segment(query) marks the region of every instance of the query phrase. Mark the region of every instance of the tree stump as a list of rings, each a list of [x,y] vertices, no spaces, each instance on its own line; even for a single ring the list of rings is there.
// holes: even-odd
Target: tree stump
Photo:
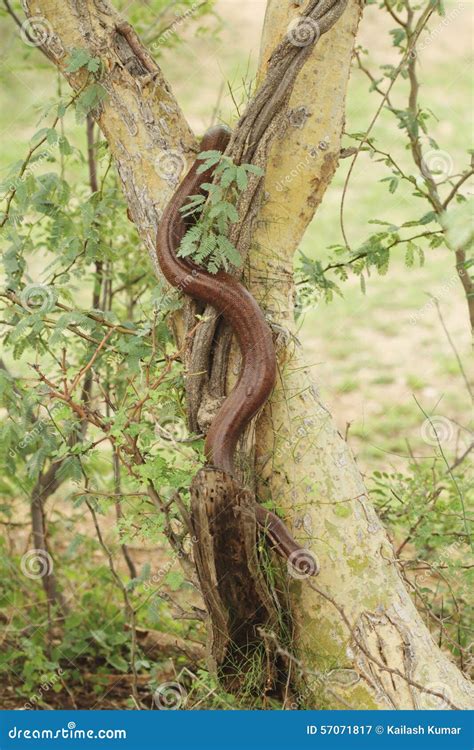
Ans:
[[[209,617],[208,638],[208,655],[211,666],[226,689],[231,692],[237,692],[249,667],[249,663],[259,646],[264,646],[266,670],[260,676],[266,690],[274,691],[278,678],[278,656],[274,653],[275,641],[262,638],[262,631],[278,632],[283,612],[277,596],[268,586],[259,563],[255,511],[256,500],[252,492],[243,488],[229,475],[211,468],[203,468],[194,478],[191,488],[191,514],[194,537],[194,557],[202,592]]]

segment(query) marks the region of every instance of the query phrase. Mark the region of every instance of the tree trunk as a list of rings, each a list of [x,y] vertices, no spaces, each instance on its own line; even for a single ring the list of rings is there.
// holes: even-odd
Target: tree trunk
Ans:
[[[400,578],[391,546],[366,495],[358,468],[305,368],[293,323],[293,255],[337,167],[351,54],[360,13],[359,0],[349,0],[345,13],[332,30],[320,39],[297,78],[286,116],[268,155],[264,199],[252,226],[247,283],[273,324],[278,350],[280,380],[254,431],[257,492],[260,502],[270,498],[286,511],[286,520],[299,542],[316,552],[322,568],[316,584],[290,578],[296,672],[303,674],[303,705],[318,708],[468,708],[474,703],[472,688],[452,662],[435,645]],[[102,82],[109,95],[96,116],[115,157],[131,214],[155,264],[154,243],[159,216],[195,148],[192,134],[158,67],[105,0],[30,0],[23,5],[30,16],[43,16],[54,30],[45,43],[47,53],[63,72],[70,48],[83,46],[101,57],[105,70]],[[260,82],[264,76],[270,53],[283,37],[292,18],[303,9],[285,0],[269,0],[262,43]],[[67,76],[76,89],[84,83],[83,73]],[[235,369],[236,353],[231,353],[229,373]]]

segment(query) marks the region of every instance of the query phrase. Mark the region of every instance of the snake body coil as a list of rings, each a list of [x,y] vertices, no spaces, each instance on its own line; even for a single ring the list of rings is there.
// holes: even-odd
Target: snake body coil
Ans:
[[[205,454],[209,464],[226,473],[235,476],[234,455],[238,440],[250,421],[266,402],[275,384],[276,370],[276,359],[271,331],[257,303],[245,287],[234,277],[222,270],[213,275],[187,259],[177,257],[176,253],[185,234],[187,227],[180,210],[190,196],[199,192],[202,183],[212,181],[214,167],[198,175],[199,160],[196,160],[167,205],[160,223],[157,238],[157,257],[161,270],[170,284],[180,289],[195,299],[212,305],[230,326],[237,339],[242,355],[242,364],[238,380],[234,388],[222,405],[210,426],[205,443]],[[293,539],[283,523],[275,514],[258,505],[256,514],[258,522],[281,555],[290,559],[295,567],[308,569],[308,554]],[[224,152],[231,134],[226,127],[218,126],[207,131],[201,142],[201,151],[213,150]],[[297,558],[301,552],[305,558],[299,566]]]

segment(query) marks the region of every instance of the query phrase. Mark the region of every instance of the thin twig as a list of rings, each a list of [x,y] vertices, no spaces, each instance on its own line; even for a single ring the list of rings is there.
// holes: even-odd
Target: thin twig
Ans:
[[[440,308],[437,298],[432,297],[437,311],[438,316],[448,341],[455,356],[458,363],[459,369],[463,378],[468,392],[472,401],[473,395],[470,383],[463,366],[463,364],[456,347],[453,341],[447,328],[442,314]]]

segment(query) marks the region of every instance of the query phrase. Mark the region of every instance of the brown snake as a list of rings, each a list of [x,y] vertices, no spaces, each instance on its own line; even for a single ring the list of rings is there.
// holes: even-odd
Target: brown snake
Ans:
[[[233,276],[223,271],[212,275],[188,259],[180,258],[176,254],[187,228],[180,210],[191,195],[199,193],[203,182],[212,182],[214,167],[198,175],[199,160],[197,158],[166,207],[160,222],[157,238],[157,256],[160,267],[167,281],[195,299],[212,305],[230,326],[237,339],[242,357],[242,364],[237,384],[221,406],[210,427],[205,444],[205,452],[208,463],[219,470],[235,477],[234,454],[239,439],[249,422],[266,402],[275,384],[276,372],[276,358],[271,331],[257,303],[246,288]],[[313,555],[297,544],[284,524],[274,513],[256,504],[256,520],[278,553],[289,560],[299,573],[312,576],[318,572],[318,566]],[[211,150],[224,152],[230,137],[229,129],[217,125],[205,133],[201,143],[201,151]]]

